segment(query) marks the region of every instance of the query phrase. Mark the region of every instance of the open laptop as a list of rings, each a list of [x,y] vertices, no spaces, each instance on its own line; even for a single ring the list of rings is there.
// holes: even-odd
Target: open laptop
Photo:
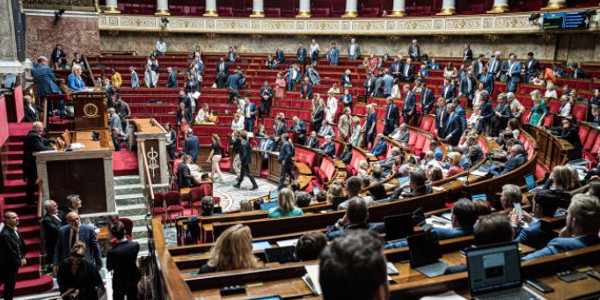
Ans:
[[[475,299],[485,300],[488,299],[544,299],[522,285],[523,281],[521,276],[519,251],[517,243],[511,242],[512,243],[498,244],[483,247],[469,248],[466,253],[468,269],[468,277],[471,296]]]
[[[373,198],[374,200],[378,200],[387,198],[388,197],[387,193],[383,184],[380,184],[369,188],[369,192]]]
[[[471,198],[472,202],[476,202],[478,200],[486,201],[487,203],[487,195],[485,194],[475,194],[477,195],[472,195]]]
[[[410,235],[414,234],[414,222],[412,213],[406,213],[408,214],[403,214],[384,217],[384,221],[386,234],[386,240],[388,244],[394,244],[403,241]]]
[[[332,201],[332,209],[334,210],[338,210],[339,205],[349,199],[345,196],[341,196],[339,197],[334,197]]]
[[[272,190],[271,192],[270,190],[269,196],[270,200],[276,200],[278,196],[278,191],[276,190]]]
[[[533,174],[529,174],[524,177],[525,178],[526,188],[527,186],[527,191],[531,191],[537,188],[537,184],[535,181],[534,175]]]
[[[285,247],[281,247],[264,249],[267,263],[279,262],[279,263],[283,264],[287,263],[296,262],[297,260],[295,256],[295,246],[287,246]]]
[[[433,227],[429,224],[427,224],[426,219],[423,208],[419,206],[413,213],[413,222],[415,226],[419,226],[424,229],[423,230],[427,231]]]
[[[260,204],[260,210],[267,211],[274,207],[277,207],[277,201],[267,201],[269,202],[264,202]]]
[[[430,278],[443,275],[449,266],[444,262],[438,260],[442,257],[442,254],[437,235],[431,232],[424,232],[418,234],[412,235],[407,238],[410,256],[410,264],[412,268]]]

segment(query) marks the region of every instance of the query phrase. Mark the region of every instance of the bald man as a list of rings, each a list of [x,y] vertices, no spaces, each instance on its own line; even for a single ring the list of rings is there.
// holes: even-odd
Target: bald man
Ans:
[[[35,184],[37,180],[37,176],[36,159],[33,153],[41,151],[52,150],[55,148],[49,147],[50,143],[56,143],[56,140],[43,138],[42,135],[44,129],[42,122],[34,122],[32,130],[28,132],[23,144],[23,171],[24,179],[26,182],[26,200],[28,204],[35,204],[36,200],[34,196],[36,189]]]
[[[96,234],[93,227],[82,224],[79,215],[74,212],[69,212],[67,216],[68,225],[65,225],[60,228],[59,233],[54,252],[53,269],[56,275],[58,271],[58,267],[63,260],[69,258],[71,247],[77,242],[83,242],[86,246],[84,258],[90,262],[94,263],[98,269],[102,268],[101,252]]]

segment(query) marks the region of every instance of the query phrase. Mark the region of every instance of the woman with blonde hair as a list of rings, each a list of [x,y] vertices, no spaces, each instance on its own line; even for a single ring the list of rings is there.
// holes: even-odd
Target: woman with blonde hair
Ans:
[[[338,197],[342,197],[344,196],[344,192],[342,186],[338,184],[331,184],[331,185],[328,190],[326,195],[326,199],[329,204],[333,204],[334,199]]]
[[[252,269],[257,267],[257,258],[253,255],[252,244],[252,238],[251,231],[249,227],[241,224],[237,224],[226,229],[219,237],[210,251],[208,262],[200,268],[198,274],[206,273],[245,269]]]
[[[212,162],[211,168],[211,172],[210,176],[214,182],[214,176],[216,172],[219,177],[219,183],[223,183],[223,176],[220,169],[220,162],[222,158],[222,147],[219,136],[216,134],[212,134],[212,138],[211,149],[210,153],[206,162]]]
[[[206,124],[208,118],[210,114],[208,103],[203,103],[205,104],[202,104],[197,114],[195,119],[195,123],[199,125],[204,124]]]
[[[275,97],[276,99],[280,99],[284,98],[287,84],[282,72],[278,72],[275,82],[275,86],[274,91],[275,89]]]
[[[554,167],[548,179],[544,185],[544,189],[550,190],[558,192],[564,192],[576,188],[578,184],[578,176],[575,178],[573,173],[568,166],[559,165],[559,166]]]
[[[86,88],[85,84],[81,77],[82,72],[82,68],[81,65],[73,65],[72,70],[72,74],[69,75],[68,80],[68,87],[76,92],[82,90]]]
[[[554,98],[554,99],[558,98],[555,85],[555,84],[551,82],[547,84],[546,90],[544,96],[546,98]]]
[[[464,169],[463,168],[459,166],[459,164],[462,158],[462,155],[458,152],[451,152],[447,154],[448,160],[448,162],[451,166],[446,175],[446,178],[456,175],[464,171]]]
[[[571,100],[571,98],[566,95],[562,95],[560,98],[560,100],[562,103],[559,109],[558,115],[562,117],[567,117],[571,115],[571,112],[573,104]]]
[[[362,143],[362,128],[360,124],[360,118],[357,116],[353,116],[352,119],[352,133],[349,142],[352,146],[357,147],[361,147]]]
[[[284,188],[279,191],[277,202],[278,202],[278,206],[270,209],[268,215],[269,218],[291,217],[298,216],[303,216],[303,210],[295,206],[295,202],[296,204],[294,193],[288,188]]]
[[[102,279],[95,265],[84,258],[86,246],[83,242],[76,242],[71,249],[70,257],[60,263],[57,274],[57,280],[60,290],[60,294],[65,295],[64,299],[88,299],[93,300],[99,298],[95,287],[103,287]]]
[[[539,90],[533,90],[530,94],[534,104],[533,108],[531,110],[531,114],[527,117],[527,121],[529,121],[529,124],[533,126],[541,126],[545,117],[548,113],[548,108],[546,103],[542,97]]]

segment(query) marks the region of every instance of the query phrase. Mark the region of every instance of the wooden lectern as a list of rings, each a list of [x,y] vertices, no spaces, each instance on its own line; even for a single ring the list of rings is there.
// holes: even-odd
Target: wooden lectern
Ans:
[[[108,129],[108,123],[107,102],[106,93],[98,92],[80,92],[70,95],[74,106],[75,130],[77,131],[94,130],[103,130]]]

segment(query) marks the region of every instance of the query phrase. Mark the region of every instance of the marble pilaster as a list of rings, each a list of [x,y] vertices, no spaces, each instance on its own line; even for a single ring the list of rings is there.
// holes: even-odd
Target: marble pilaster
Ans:
[[[310,18],[311,16],[310,4],[310,0],[300,0],[299,3],[299,14],[295,17],[300,18]]]
[[[13,20],[12,0],[0,0],[0,74],[11,73],[20,73],[23,68],[22,64],[18,61],[17,52],[15,32]]]
[[[501,13],[508,12],[509,10],[508,0],[494,0],[493,6],[491,10],[486,13]]]

